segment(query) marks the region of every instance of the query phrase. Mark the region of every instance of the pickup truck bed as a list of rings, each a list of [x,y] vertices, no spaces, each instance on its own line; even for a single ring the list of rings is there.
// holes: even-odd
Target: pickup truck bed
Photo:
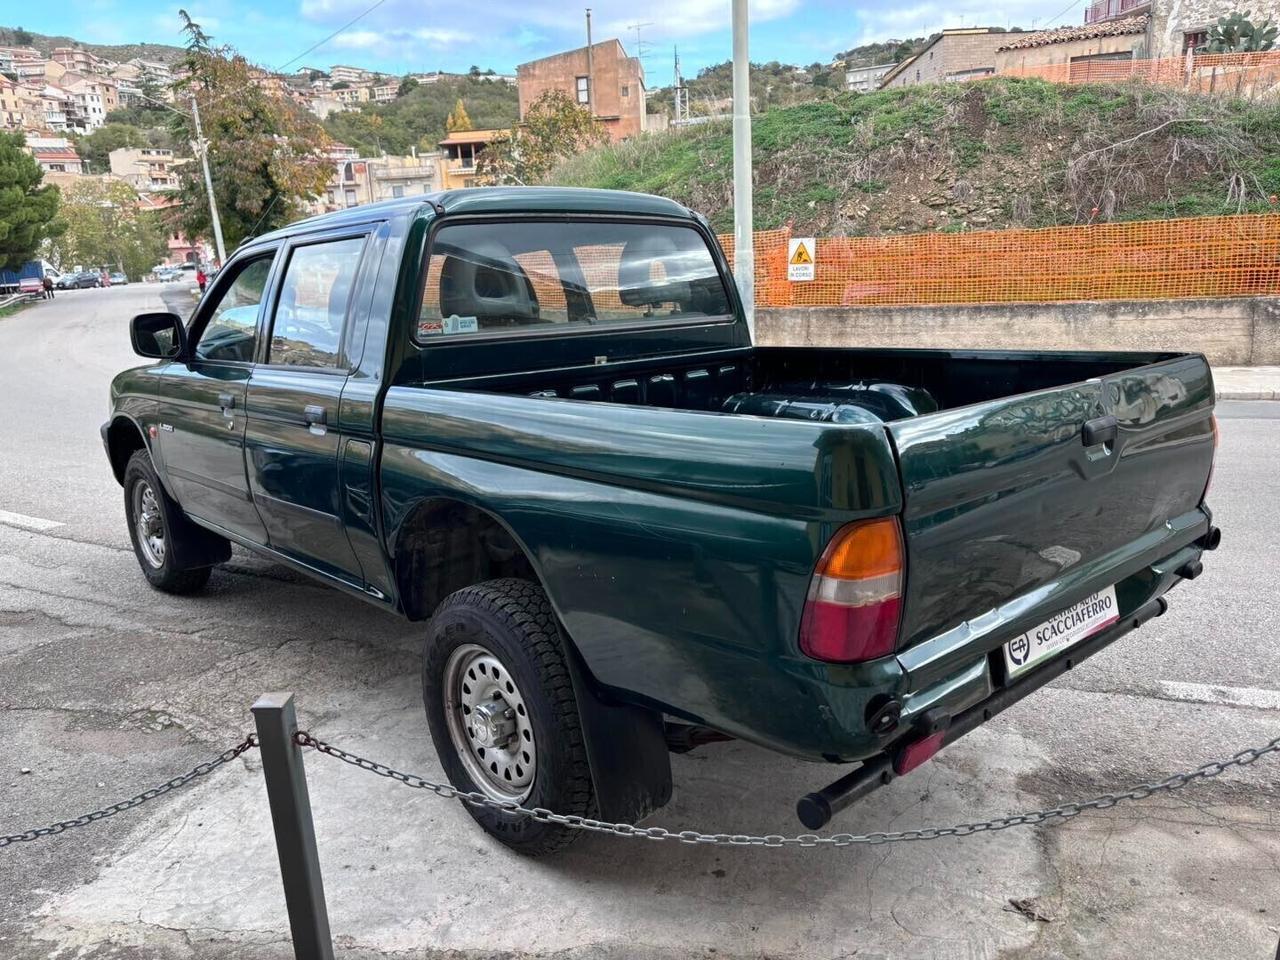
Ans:
[[[423,691],[434,738],[454,784],[499,798],[620,820],[660,807],[670,791],[664,744],[736,736],[802,758],[908,771],[942,743],[1159,611],[1171,586],[1200,572],[1199,555],[1218,541],[1205,500],[1215,444],[1212,377],[1203,356],[1170,352],[1102,353],[773,348],[752,346],[725,260],[704,220],[668,201],[625,194],[530,189],[465,191],[362,208],[306,222],[245,245],[221,272],[186,328],[166,314],[135,318],[134,344],[160,362],[121,374],[113,385],[113,418],[103,429],[144,573],[161,589],[195,590],[234,541],[427,625]],[[472,811],[495,836],[538,849],[555,831]],[[589,766],[590,791],[548,773]],[[506,767],[488,758],[500,743]]]

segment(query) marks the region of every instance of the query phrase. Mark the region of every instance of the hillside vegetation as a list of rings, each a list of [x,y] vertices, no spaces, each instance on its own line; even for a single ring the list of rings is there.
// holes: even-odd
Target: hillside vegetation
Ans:
[[[85,43],[65,35],[46,35],[26,30],[21,27],[10,27],[0,26],[0,46],[33,46],[44,56],[48,57],[54,48],[64,46],[81,48],[97,56],[121,62],[136,58],[158,61],[171,62],[180,58],[184,52],[183,48],[174,45],[147,43],[109,44]]]
[[[753,118],[756,229],[778,228],[789,222],[801,233],[863,235],[1012,226],[1035,226],[1275,210],[1280,184],[1280,106],[1193,96],[1174,89],[1140,85],[1057,85],[1038,80],[1000,77],[968,84],[915,86],[768,110]],[[731,128],[725,121],[637,139],[577,156],[553,170],[548,182],[641,191],[668,196],[708,214],[718,229],[732,228]]]

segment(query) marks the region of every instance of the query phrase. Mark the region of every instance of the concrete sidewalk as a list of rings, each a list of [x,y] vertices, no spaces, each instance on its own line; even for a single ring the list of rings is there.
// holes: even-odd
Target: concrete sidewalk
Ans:
[[[1224,366],[1212,368],[1217,398],[1221,400],[1280,400],[1280,366]]]

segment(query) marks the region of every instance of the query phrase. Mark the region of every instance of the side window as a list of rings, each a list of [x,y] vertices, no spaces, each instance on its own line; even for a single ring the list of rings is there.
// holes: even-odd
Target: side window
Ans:
[[[203,360],[253,362],[257,339],[257,326],[259,306],[262,300],[274,254],[250,261],[239,270],[230,286],[226,288],[214,307],[195,347],[195,357]]]
[[[297,247],[292,252],[285,273],[273,319],[268,361],[272,364],[314,367],[337,367],[345,318],[364,241],[364,237],[358,237]]]

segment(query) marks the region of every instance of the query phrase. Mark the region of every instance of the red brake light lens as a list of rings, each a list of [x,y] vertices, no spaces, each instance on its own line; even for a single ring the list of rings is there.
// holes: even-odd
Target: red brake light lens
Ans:
[[[858,662],[889,655],[896,648],[902,601],[904,554],[900,525],[894,517],[850,524],[838,531],[826,548],[815,569],[801,622],[799,645],[808,657],[831,662]]]

